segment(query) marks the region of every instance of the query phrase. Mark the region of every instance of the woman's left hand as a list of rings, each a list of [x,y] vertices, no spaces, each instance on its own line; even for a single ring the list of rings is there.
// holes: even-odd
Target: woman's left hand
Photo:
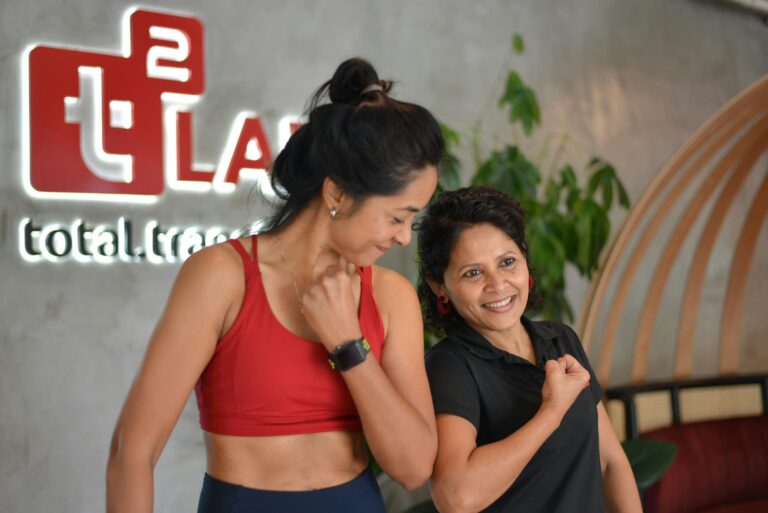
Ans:
[[[355,278],[357,274],[356,266],[340,256],[338,264],[330,265],[320,272],[310,286],[302,296],[302,312],[309,325],[329,352],[341,344],[361,337],[361,332],[357,315],[357,303],[354,293]]]

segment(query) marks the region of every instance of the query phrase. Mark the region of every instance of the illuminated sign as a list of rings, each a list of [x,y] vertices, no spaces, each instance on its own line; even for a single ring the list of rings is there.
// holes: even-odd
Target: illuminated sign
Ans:
[[[163,192],[165,184],[177,190],[232,192],[243,171],[264,171],[271,161],[271,152],[261,121],[255,113],[245,112],[238,115],[217,166],[193,163],[192,113],[190,109],[204,91],[204,48],[202,23],[194,17],[137,9],[127,12],[123,19],[122,54],[92,51],[48,45],[32,45],[24,52],[22,72],[26,111],[24,117],[25,146],[24,181],[28,193],[36,197],[141,202],[152,202]]]
[[[203,229],[196,227],[161,226],[155,219],[147,222],[136,232],[133,221],[121,216],[116,223],[93,225],[82,219],[77,219],[69,224],[58,223],[38,224],[31,218],[24,218],[19,224],[20,251],[23,258],[31,262],[45,261],[56,262],[74,260],[84,263],[96,262],[101,263],[127,262],[172,263],[182,261],[199,249],[241,235],[240,231],[228,232],[220,228]]]
[[[122,17],[120,52],[47,44],[30,45],[22,55],[22,76],[23,186],[33,198],[138,203],[155,203],[167,190],[226,193],[234,191],[241,178],[257,179],[265,191],[266,170],[273,157],[259,115],[247,110],[237,115],[217,164],[199,163],[193,157],[193,107],[205,90],[204,33],[202,22],[193,16],[133,8]],[[214,229],[169,227],[165,232],[155,220],[147,223],[143,231],[144,242],[136,248],[131,246],[132,223],[122,216],[114,226],[90,225],[79,217],[68,223],[41,223],[25,217],[19,224],[19,252],[28,261],[59,261],[71,258],[83,262],[170,262],[185,258],[193,250],[221,239],[223,231],[213,237]],[[287,117],[280,121],[278,130],[281,145],[299,125],[296,117]]]

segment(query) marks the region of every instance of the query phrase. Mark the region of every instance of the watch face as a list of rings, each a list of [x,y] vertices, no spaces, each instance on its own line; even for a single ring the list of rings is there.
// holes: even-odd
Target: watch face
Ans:
[[[333,363],[332,367],[340,371],[344,371],[349,369],[364,361],[367,355],[370,350],[370,346],[364,338],[340,346],[330,354],[330,358]]]
[[[347,369],[356,365],[364,360],[366,354],[359,343],[355,343],[345,347],[344,350],[340,351],[337,356],[340,369]]]

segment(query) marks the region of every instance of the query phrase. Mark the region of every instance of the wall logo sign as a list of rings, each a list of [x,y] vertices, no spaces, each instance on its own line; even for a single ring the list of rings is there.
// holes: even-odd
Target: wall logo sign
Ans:
[[[218,165],[193,163],[192,106],[204,92],[204,44],[202,23],[194,17],[137,9],[125,13],[122,25],[122,54],[92,51],[40,44],[29,47],[23,59],[23,88],[26,95],[24,181],[31,196],[135,202],[153,202],[163,193],[166,183],[171,189],[228,192],[234,190],[242,172],[263,171],[272,159],[261,121],[254,113],[244,112],[237,116]],[[285,119],[282,123],[291,129],[291,122]]]
[[[261,178],[273,157],[260,119],[254,112],[241,112],[236,118],[217,164],[195,162],[193,155],[192,107],[205,91],[204,33],[202,23],[196,17],[134,8],[124,14],[121,29],[122,46],[120,52],[92,50],[49,44],[29,45],[22,58],[23,132],[23,181],[26,192],[34,198],[133,203],[155,203],[168,189],[184,191],[225,193],[234,191],[242,177]],[[61,250],[44,241],[46,234],[63,233],[62,225],[37,225],[26,217],[20,225],[20,249],[23,256],[47,258],[46,245],[54,259],[62,259]],[[285,118],[280,122],[279,131],[282,145],[298,126],[297,118]],[[78,219],[72,223],[72,236],[63,240],[56,247],[74,247],[75,233],[88,223]],[[133,253],[130,248],[123,251],[135,260],[141,251]],[[38,235],[42,236],[42,244],[31,244]]]

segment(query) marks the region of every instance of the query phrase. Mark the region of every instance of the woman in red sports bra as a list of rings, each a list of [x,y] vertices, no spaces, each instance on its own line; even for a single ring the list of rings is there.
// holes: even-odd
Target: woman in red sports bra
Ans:
[[[203,249],[188,259],[181,269],[115,428],[107,471],[107,511],[112,513],[153,511],[153,469],[191,391],[196,394],[207,451],[207,467],[197,512],[385,512],[380,493],[368,466],[367,445],[385,472],[406,488],[416,488],[430,477],[436,452],[436,431],[423,360],[422,324],[417,296],[409,281],[393,271],[373,265],[393,244],[409,244],[413,219],[435,190],[443,142],[438,124],[426,109],[388,97],[392,82],[380,80],[375,70],[363,59],[350,59],[314,94],[307,123],[296,132],[273,164],[272,179],[276,193],[284,200],[262,233]]]

